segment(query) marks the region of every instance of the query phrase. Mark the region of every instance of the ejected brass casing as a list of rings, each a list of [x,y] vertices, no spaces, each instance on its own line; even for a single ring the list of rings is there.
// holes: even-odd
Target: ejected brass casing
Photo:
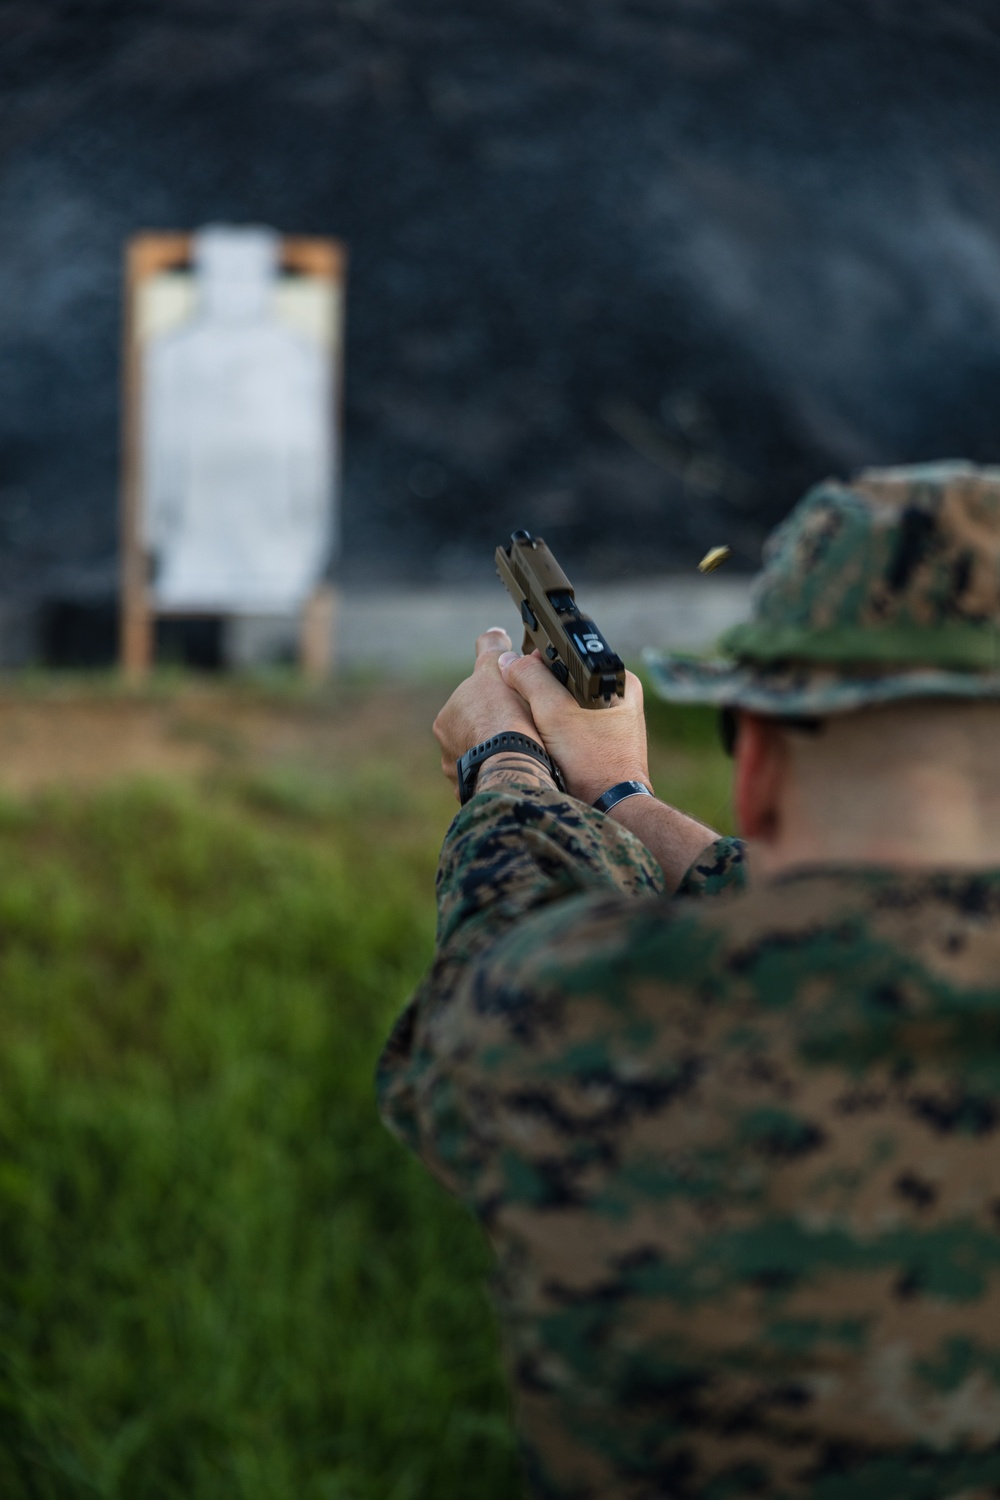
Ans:
[[[569,689],[582,707],[590,709],[607,707],[614,696],[625,697],[625,666],[606,641],[592,620],[579,614],[571,584],[544,541],[524,531],[513,532],[510,548],[498,547],[495,556],[497,571],[520,613],[524,626],[523,650],[526,654],[537,649],[558,680]]]
[[[711,549],[698,564],[699,571],[706,574],[716,570],[720,566],[732,555],[730,547],[721,545]]]

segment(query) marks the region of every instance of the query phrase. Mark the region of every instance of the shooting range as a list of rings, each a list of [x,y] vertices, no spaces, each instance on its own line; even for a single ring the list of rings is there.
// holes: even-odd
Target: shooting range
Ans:
[[[438,853],[459,808],[430,727],[492,625],[522,642],[523,617],[495,573],[495,551],[522,528],[545,540],[607,646],[636,671],[645,645],[702,655],[746,613],[765,538],[811,483],[865,467],[955,457],[1000,464],[1000,11],[987,0],[420,0],[4,0],[0,29],[0,1500],[522,1500],[521,1473],[482,1226],[407,1157],[376,1116],[374,1073],[389,1028],[435,952]],[[847,1178],[898,1174],[892,1202],[869,1202],[873,1238],[915,1221],[911,1271],[883,1275],[901,1345],[915,1306],[960,1303],[969,1334],[921,1351],[935,1422],[912,1424],[915,1484],[937,1438],[995,1422],[996,1337],[967,1290],[1000,1267],[997,1195],[970,1170],[930,1190],[876,1146],[829,1182],[794,1232],[742,1233],[688,1283],[746,1258],[747,1366],[822,1335],[831,1389],[869,1325],[819,1305],[797,1259],[819,1240],[844,1282],[876,1256],[827,1230]],[[646,691],[650,779],[663,802],[725,836],[736,832],[731,773],[714,710],[659,703]],[[827,1137],[789,1112],[747,1110],[746,1154],[731,1174],[751,1206],[763,1171],[809,1172]],[[982,1097],[926,1089],[910,1110],[927,1152],[989,1149],[1000,1107],[992,1078]],[[757,1438],[811,1415],[804,1381],[722,1413],[749,1455],[711,1494],[758,1497]],[[599,1066],[565,1113],[519,1096],[527,1131],[577,1128],[584,1172],[605,1170],[598,1131],[617,1108]],[[570,1287],[552,1319],[572,1351],[595,1347],[622,1288],[671,1281],[638,1244],[594,1313]],[[985,951],[996,900],[975,880],[962,914],[928,923],[950,976]],[[938,1048],[937,1015],[887,972],[872,943],[872,1018]],[[645,1017],[623,1053],[636,1087],[621,1109],[642,1133],[653,1096],[683,1120],[700,1063],[647,1090]],[[837,1117],[846,1150],[910,1084],[904,1068]],[[726,969],[781,990],[796,935]],[[825,1496],[897,1495],[876,1458],[862,1487],[831,1471],[802,1483]],[[559,1165],[524,1175],[524,1199],[570,1201],[577,1181]],[[826,1027],[826,973],[816,981],[816,1045],[864,1051],[862,1034]],[[980,1215],[971,1253],[935,1217],[968,1197]],[[686,1193],[689,1158],[638,1175],[669,1203]],[[958,1467],[948,1495],[978,1496],[1000,1484],[1000,1447],[987,1478]],[[650,1496],[691,1490],[682,1465],[635,1481]],[[524,1367],[545,1391],[568,1379],[563,1358]],[[648,1370],[626,1361],[622,1379],[643,1415]],[[832,984],[854,920],[829,928]],[[842,1388],[866,1421],[881,1421],[862,1382]],[[729,1314],[708,1281],[703,1304],[729,1338]],[[680,1426],[702,1390],[673,1381]],[[689,1199],[692,1222],[712,1219],[712,1194]],[[977,993],[968,1026],[1000,1010]],[[907,903],[885,903],[886,924],[910,921]],[[474,899],[502,890],[489,863]],[[901,1377],[890,1412],[912,1409]]]
[[[520,525],[541,533],[580,584],[627,589],[690,576],[710,547],[735,549],[710,586],[752,573],[764,535],[815,476],[950,453],[995,460],[999,272],[993,22],[983,5],[840,7],[705,3],[506,4],[473,17],[449,0],[417,13],[393,0],[321,11],[301,0],[102,11],[100,21],[19,0],[5,9],[12,38],[4,100],[0,278],[6,332],[0,348],[0,664],[111,665],[119,655],[122,248],[138,233],[223,223],[340,240],[351,252],[337,581],[369,614],[366,640],[403,592],[415,623],[413,665],[433,659],[449,632],[433,625],[448,598],[464,621],[495,588],[494,547]],[[357,662],[352,612],[341,609],[338,659]],[[249,626],[230,633],[236,658],[252,659]]]

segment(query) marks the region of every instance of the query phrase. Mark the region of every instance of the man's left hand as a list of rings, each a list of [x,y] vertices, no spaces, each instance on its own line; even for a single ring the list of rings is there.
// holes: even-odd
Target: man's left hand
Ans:
[[[502,731],[515,731],[541,742],[541,737],[526,702],[518,692],[504,683],[497,664],[500,655],[511,650],[511,639],[502,628],[491,628],[477,638],[476,657],[473,673],[458,686],[434,720],[433,731],[442,751],[442,769],[457,791],[456,760],[469,749]]]

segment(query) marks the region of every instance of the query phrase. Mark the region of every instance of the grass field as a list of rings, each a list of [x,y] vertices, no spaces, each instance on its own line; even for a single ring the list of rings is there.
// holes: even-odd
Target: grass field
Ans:
[[[518,1486],[496,1339],[484,1285],[489,1260],[475,1225],[387,1135],[374,1113],[371,1074],[388,1027],[432,951],[434,865],[451,806],[430,754],[369,754],[362,739],[330,769],[299,753],[250,758],[225,744],[190,773],[100,780],[83,787],[58,779],[0,800],[0,1500],[218,1500],[461,1500],[514,1500]],[[726,822],[725,772],[707,717],[654,715],[655,774],[661,794],[718,824]],[[289,711],[278,696],[259,710],[277,733]],[[52,734],[71,731],[57,710]]]

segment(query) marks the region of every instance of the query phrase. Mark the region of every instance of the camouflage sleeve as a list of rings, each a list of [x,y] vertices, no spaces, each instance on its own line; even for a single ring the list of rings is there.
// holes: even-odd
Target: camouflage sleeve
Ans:
[[[688,871],[676,892],[676,896],[711,896],[745,890],[747,883],[747,850],[743,841],[735,838],[720,838],[706,848]]]
[[[437,949],[432,967],[397,1021],[379,1061],[376,1078],[381,1115],[390,1129],[419,1155],[452,1190],[464,1194],[469,1185],[460,1174],[442,1167],[440,1141],[430,1141],[421,1128],[421,1097],[440,1084],[439,1057],[447,1050],[450,1016],[459,1001],[459,990],[479,959],[516,924],[530,914],[588,893],[618,898],[663,895],[665,887],[661,869],[644,845],[620,824],[553,790],[526,790],[518,794],[487,792],[474,796],[455,818],[444,841],[437,877],[438,907]]]

